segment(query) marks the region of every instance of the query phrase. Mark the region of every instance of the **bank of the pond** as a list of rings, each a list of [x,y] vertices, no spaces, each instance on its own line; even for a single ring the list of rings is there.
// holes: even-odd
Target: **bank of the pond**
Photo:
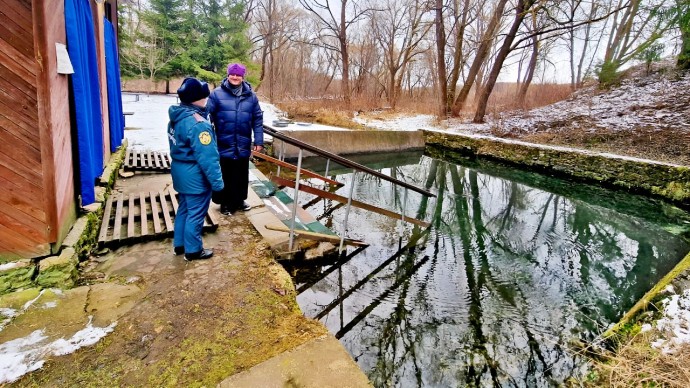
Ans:
[[[608,186],[660,197],[690,209],[690,167],[647,160],[562,147],[555,147],[478,135],[459,134],[440,131],[423,130],[426,145],[446,148],[469,156],[484,157],[527,167],[547,173],[573,177]]]

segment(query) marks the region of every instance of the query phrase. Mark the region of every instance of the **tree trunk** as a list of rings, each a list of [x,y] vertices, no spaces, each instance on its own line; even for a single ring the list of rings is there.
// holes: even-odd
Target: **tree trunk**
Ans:
[[[520,87],[518,94],[517,99],[519,106],[524,108],[526,99],[527,92],[533,78],[534,73],[536,68],[538,58],[539,42],[537,36],[532,37],[532,51],[526,74],[524,79]]]
[[[486,31],[482,37],[481,42],[469,71],[465,82],[454,102],[452,110],[453,115],[457,116],[464,107],[468,96],[471,89],[474,84],[481,67],[488,56],[492,43],[495,37],[496,31],[506,6],[507,0],[500,0],[492,17]]]
[[[511,46],[516,36],[518,30],[525,16],[526,11],[533,5],[535,0],[520,0],[515,10],[515,17],[510,29],[507,34],[492,66],[487,82],[482,89],[478,100],[477,107],[473,121],[475,123],[483,123],[486,112],[488,101],[504,62],[511,50]]]
[[[437,55],[438,65],[437,63],[438,74],[439,96],[440,96],[439,107],[439,118],[442,119],[446,118],[448,114],[448,93],[447,76],[445,60],[445,46],[446,42],[445,31],[445,27],[443,21],[443,4],[442,0],[435,0],[435,5],[436,21],[435,25],[436,31]]]
[[[339,39],[342,61],[342,85],[341,85],[344,101],[349,106],[350,102],[349,67],[349,57],[347,37],[347,29],[346,10],[345,3],[343,0],[340,16],[340,24]]]
[[[461,69],[464,67],[465,61],[463,51],[464,35],[470,10],[470,0],[464,0],[462,13],[458,24],[455,42],[455,48],[453,62],[453,66],[451,70],[448,92],[451,100],[450,102],[451,106],[456,92],[457,84],[460,78]],[[456,19],[458,19],[457,14],[457,9],[456,12]],[[454,110],[452,113],[455,115]]]
[[[682,22],[680,27],[681,33],[681,40],[682,40],[680,53],[678,58],[677,67],[681,69],[690,69],[690,21],[685,21],[684,26]],[[690,18],[690,16],[685,15],[685,19]]]

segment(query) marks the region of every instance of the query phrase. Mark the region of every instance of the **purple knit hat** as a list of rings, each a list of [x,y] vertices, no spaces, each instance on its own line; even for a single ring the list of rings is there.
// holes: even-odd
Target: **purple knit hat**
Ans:
[[[246,73],[246,68],[244,65],[237,63],[232,63],[228,65],[227,72],[228,75],[235,75],[239,76],[244,77]]]

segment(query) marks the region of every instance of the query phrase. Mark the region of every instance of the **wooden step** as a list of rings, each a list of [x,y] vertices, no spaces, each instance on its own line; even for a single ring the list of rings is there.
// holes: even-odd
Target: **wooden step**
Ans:
[[[119,193],[112,193],[106,202],[98,239],[99,246],[122,245],[127,245],[146,240],[159,239],[172,236],[174,229],[174,221],[178,206],[177,192],[171,190],[162,190],[126,195]],[[218,226],[218,220],[209,211],[206,216],[203,231],[215,230]]]
[[[127,170],[140,170],[159,171],[166,172],[170,171],[171,160],[169,154],[165,152],[142,150],[128,149],[124,162],[124,168]]]

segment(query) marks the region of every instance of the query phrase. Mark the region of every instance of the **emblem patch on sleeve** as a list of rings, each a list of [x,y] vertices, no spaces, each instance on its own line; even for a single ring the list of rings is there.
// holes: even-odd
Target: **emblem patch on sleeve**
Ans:
[[[199,140],[202,145],[208,145],[211,143],[212,139],[211,135],[208,131],[204,131],[199,134]]]

